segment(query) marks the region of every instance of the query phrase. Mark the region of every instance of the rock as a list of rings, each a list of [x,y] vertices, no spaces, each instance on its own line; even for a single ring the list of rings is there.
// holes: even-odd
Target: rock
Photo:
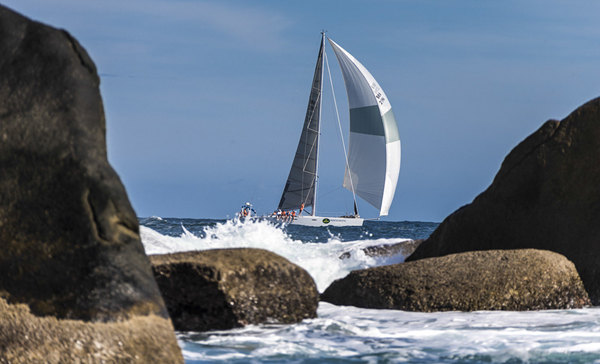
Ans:
[[[52,364],[75,363],[148,363],[167,364],[184,363],[176,340],[162,341],[157,342],[158,338],[164,337],[166,333],[173,333],[173,327],[169,321],[155,315],[147,316],[138,316],[121,322],[95,323],[78,320],[57,319],[51,316],[39,317],[31,314],[28,306],[21,304],[7,304],[5,300],[0,298],[0,363],[41,363]]]
[[[390,244],[375,246],[368,247],[363,249],[366,255],[371,257],[384,256],[392,256],[400,254],[400,255],[407,256],[411,255],[416,249],[424,240],[422,238],[417,240],[411,240],[405,241],[395,244]]]
[[[362,249],[365,255],[372,257],[392,257],[398,255],[404,256],[405,257],[411,255],[416,249],[424,240],[422,238],[417,240],[409,240],[394,244],[387,244],[374,246],[370,246]],[[339,258],[342,259],[346,259],[351,258],[352,254],[350,251],[348,251],[341,254]]]
[[[531,248],[549,250],[562,254],[574,263],[594,305],[600,305],[600,99],[595,99],[580,107],[562,121],[550,120],[511,151],[504,161],[492,184],[470,204],[461,208],[446,218],[443,222],[407,261],[463,252],[482,250]]]
[[[103,322],[119,322],[133,330],[136,326],[140,336],[149,335],[145,349],[160,352],[176,348],[177,342],[173,330],[162,330],[172,326],[140,240],[138,222],[121,181],[108,162],[105,135],[105,120],[96,67],[84,49],[69,33],[30,20],[0,5],[0,157],[0,296],[6,299],[8,306],[2,306],[5,311],[25,304],[33,315],[55,322],[57,326],[72,327],[65,319],[80,320],[75,326]],[[4,333],[0,347],[15,345],[21,338],[12,339]],[[179,348],[169,352],[174,362],[183,362]],[[147,330],[148,324],[158,322],[161,330]],[[30,319],[28,323],[44,325],[49,321]],[[48,331],[47,344],[56,342],[52,336],[53,329]],[[9,321],[2,324],[18,329],[15,322]]]
[[[391,309],[426,312],[459,310],[463,311],[486,310],[528,310],[580,308],[591,303],[573,264],[563,256],[553,252],[528,249],[530,250],[505,250],[470,252],[420,260],[411,262],[353,271],[345,278],[333,282],[322,295],[321,300],[338,305],[348,305],[366,308]]]
[[[316,317],[319,295],[314,281],[306,271],[277,254],[262,249],[240,248],[188,252],[151,256],[155,277],[162,292],[176,330],[187,331],[203,331],[215,329],[227,329],[246,325],[276,322],[289,324]]]

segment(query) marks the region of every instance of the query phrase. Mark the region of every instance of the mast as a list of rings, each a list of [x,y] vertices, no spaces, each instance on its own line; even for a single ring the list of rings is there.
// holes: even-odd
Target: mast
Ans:
[[[321,124],[319,121],[318,127],[317,150],[315,175],[315,187],[314,185],[315,192],[313,198],[313,206],[311,212],[311,216],[316,216],[317,193],[317,189],[319,176],[318,172],[319,168],[319,159],[321,128]],[[322,72],[325,60],[325,30],[322,30],[321,33],[322,37],[321,41],[320,58],[320,66],[321,70],[320,81],[320,88],[319,92],[322,100],[323,88],[323,72]],[[318,114],[319,112],[319,120],[321,120],[321,111],[322,109],[319,104]]]

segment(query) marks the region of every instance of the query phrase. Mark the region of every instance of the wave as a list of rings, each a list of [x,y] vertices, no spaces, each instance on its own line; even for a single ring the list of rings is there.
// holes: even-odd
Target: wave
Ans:
[[[140,226],[141,238],[147,255],[165,254],[177,252],[227,248],[237,248],[244,247],[265,249],[282,256],[303,268],[312,276],[320,293],[324,291],[334,280],[344,277],[352,270],[403,262],[405,257],[401,254],[375,257],[367,255],[363,249],[368,247],[395,244],[411,239],[397,238],[365,239],[350,241],[341,241],[339,236],[331,234],[326,242],[305,242],[293,238],[280,227],[266,221],[228,221],[210,226],[205,226],[201,232],[197,235],[187,230],[185,226],[181,225],[183,231],[179,237],[166,236],[146,226]]]
[[[391,362],[396,363],[600,363],[599,308],[564,310],[514,312],[508,311],[446,312],[426,313],[395,310],[379,310],[333,305],[321,301],[318,311],[318,318],[305,320],[295,325],[250,325],[243,328],[203,333],[177,333],[186,362],[237,363],[260,362],[334,363],[338,364]]]

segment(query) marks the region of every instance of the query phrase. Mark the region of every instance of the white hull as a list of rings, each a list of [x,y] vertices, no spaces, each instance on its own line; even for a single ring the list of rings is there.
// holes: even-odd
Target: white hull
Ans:
[[[330,217],[324,217],[312,216],[308,216],[298,216],[292,221],[287,223],[295,225],[308,226],[319,227],[334,226],[338,227],[355,226],[362,226],[365,219],[359,218]]]

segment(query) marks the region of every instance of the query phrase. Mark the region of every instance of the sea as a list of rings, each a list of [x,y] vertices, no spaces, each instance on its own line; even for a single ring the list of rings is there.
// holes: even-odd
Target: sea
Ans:
[[[600,363],[600,307],[571,310],[528,311],[524,312],[492,311],[423,313],[392,310],[378,310],[334,305],[322,302],[317,309],[318,317],[292,325],[270,324],[249,326],[232,330],[201,332],[176,332],[186,364],[213,363],[303,363],[309,364],[397,363]],[[405,256],[372,257],[363,253],[364,247],[395,244],[406,240],[427,238],[439,224],[431,222],[409,222],[365,221],[364,227],[336,228],[321,228],[276,224],[265,221],[245,221],[154,217],[140,218],[142,242],[148,255],[185,251],[242,247],[262,248],[277,253],[305,269],[313,278],[319,291],[323,292],[332,281],[346,276],[351,270],[404,262]]]

